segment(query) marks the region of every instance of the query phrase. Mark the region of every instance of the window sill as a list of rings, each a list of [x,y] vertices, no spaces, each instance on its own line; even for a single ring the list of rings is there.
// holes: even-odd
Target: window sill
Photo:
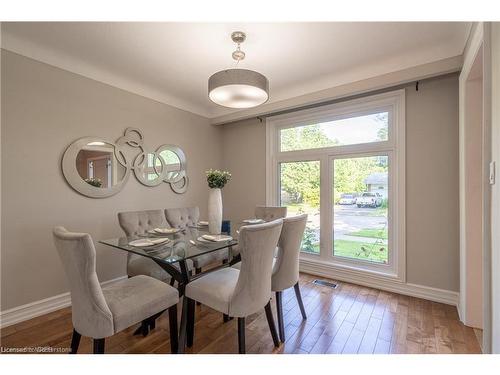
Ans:
[[[395,272],[391,269],[383,270],[378,270],[354,266],[333,262],[326,261],[316,256],[311,257],[310,254],[305,254],[301,253],[299,260],[300,270],[307,273],[313,273],[317,272],[319,274],[334,278],[338,277],[339,275],[344,276],[349,279],[358,280],[352,282],[359,282],[360,278],[363,278],[368,280],[372,279],[396,282],[404,283],[405,281]]]

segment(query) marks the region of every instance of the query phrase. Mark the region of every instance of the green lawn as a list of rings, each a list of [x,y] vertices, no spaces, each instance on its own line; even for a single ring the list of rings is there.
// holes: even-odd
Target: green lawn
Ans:
[[[319,212],[319,207],[312,207],[306,204],[288,204],[286,205],[287,209],[287,213],[290,215],[291,214],[296,215],[302,213],[312,214],[318,212]]]
[[[380,239],[388,239],[388,233],[387,228],[379,229],[373,229],[366,228],[353,232],[347,233],[347,235],[351,236],[364,237]]]
[[[360,242],[356,241],[340,240],[334,240],[334,252],[336,256],[340,256],[345,257],[363,260],[367,260],[382,263],[387,263],[388,255],[388,251],[387,246],[382,245],[378,245]]]
[[[381,263],[387,263],[388,257],[388,253],[387,246],[365,243],[356,241],[340,240],[334,240],[335,251],[335,255],[338,256],[356,259],[365,260]],[[319,244],[315,244],[307,250],[303,249],[302,251],[309,253],[319,254]]]

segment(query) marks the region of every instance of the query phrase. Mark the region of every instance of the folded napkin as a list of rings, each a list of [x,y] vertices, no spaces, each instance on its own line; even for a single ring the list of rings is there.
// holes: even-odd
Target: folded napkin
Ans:
[[[149,239],[149,241],[150,241],[154,244],[158,244],[168,242],[170,242],[170,239],[168,238],[157,238],[153,239]]]
[[[242,221],[245,223],[250,224],[257,224],[266,222],[262,219],[247,219]]]
[[[158,233],[167,234],[175,233],[179,231],[179,229],[177,228],[156,228],[155,227],[154,232]]]
[[[212,235],[204,234],[206,235],[202,235],[202,238],[209,241],[216,242],[223,241],[227,241],[232,239],[232,237],[224,235]]]
[[[129,242],[130,247],[131,246],[138,247],[146,247],[155,245],[168,242],[171,241],[167,238],[153,238],[155,239],[146,238],[144,239],[140,239]]]

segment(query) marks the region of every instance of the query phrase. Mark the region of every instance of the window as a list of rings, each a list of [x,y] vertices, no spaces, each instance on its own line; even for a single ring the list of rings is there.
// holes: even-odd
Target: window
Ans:
[[[320,161],[303,161],[301,162],[286,162],[280,163],[280,205],[288,207],[287,212],[288,216],[292,216],[304,213],[308,213],[308,220],[302,244],[302,251],[306,252],[319,254],[320,234]]]
[[[302,245],[301,260],[335,269],[340,268],[372,273],[376,277],[389,277],[402,280],[405,276],[404,208],[404,164],[404,90],[373,96],[302,111],[267,119],[267,203],[272,206],[277,204],[288,207],[288,216],[304,213],[308,213],[308,221]]]
[[[365,143],[384,141],[388,139],[388,112],[379,112],[367,115],[348,117],[330,121],[282,129],[280,131],[280,151],[286,151],[301,150],[308,149]]]
[[[334,217],[333,234],[334,238],[333,247],[333,256],[384,264],[388,264],[388,222],[387,218],[388,206],[388,198],[381,195],[378,190],[374,192],[371,182],[375,179],[377,183],[387,186],[388,182],[388,163],[381,161],[388,158],[387,156],[379,157],[368,157],[344,158],[335,159],[333,163],[333,203]],[[355,199],[340,199],[347,196],[353,197],[353,194],[344,194],[348,192],[362,193]]]

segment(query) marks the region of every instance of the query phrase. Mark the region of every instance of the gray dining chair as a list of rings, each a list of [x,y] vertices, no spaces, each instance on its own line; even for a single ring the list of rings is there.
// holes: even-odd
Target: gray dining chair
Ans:
[[[105,338],[109,337],[131,326],[158,316],[168,309],[169,313],[169,325],[171,350],[174,354],[178,350],[177,327],[177,310],[176,306],[179,300],[178,290],[156,279],[143,275],[135,276],[121,281],[109,287],[101,288],[96,272],[96,252],[91,236],[85,233],[72,233],[61,227],[56,227],[53,231],[54,242],[64,267],[69,282],[71,299],[73,331],[71,343],[71,353],[76,354],[82,334],[93,339],[93,350],[96,355],[104,353]]]
[[[159,227],[164,228],[170,226],[166,220],[163,210],[159,209],[157,210],[134,211],[126,212],[122,212],[118,213],[118,222],[127,237],[133,237],[143,235],[149,230]],[[139,275],[147,275],[166,282],[173,281],[168,273],[163,270],[160,266],[151,259],[135,254],[129,252],[127,255],[127,275],[131,277]]]
[[[274,264],[271,282],[272,286],[272,291],[275,292],[278,322],[278,328],[281,342],[285,342],[284,320],[283,315],[282,295],[283,291],[294,286],[296,296],[303,319],[307,319],[299,287],[299,258],[302,241],[307,221],[307,214],[297,215],[283,219],[283,225],[278,244],[278,253]]]
[[[287,207],[275,206],[256,206],[254,213],[256,219],[261,219],[267,222],[281,218],[285,218],[287,214]],[[237,245],[231,248],[231,253],[233,258],[237,257],[239,253],[239,249]],[[236,263],[236,268],[239,268],[239,263]],[[275,255],[277,254],[275,251]]]
[[[195,315],[194,302],[198,301],[207,306],[229,316],[238,318],[238,341],[239,353],[245,353],[245,317],[264,309],[275,347],[279,347],[279,341],[270,305],[271,291],[271,281],[273,253],[281,233],[282,219],[267,223],[242,227],[240,232],[239,241],[242,262],[240,270],[230,267],[217,270],[200,277],[187,284],[185,291],[186,300],[185,305],[187,309],[183,308],[183,314],[187,314],[187,347],[192,346],[194,338],[194,325]]]
[[[281,218],[285,218],[287,215],[287,207],[275,206],[256,206],[255,211],[255,218],[264,220],[265,222],[275,220]]]
[[[166,219],[164,209],[156,210],[132,211],[118,213],[118,222],[127,237],[134,237],[147,234],[147,231],[157,228],[169,228],[171,226]],[[153,277],[164,282],[169,282],[173,286],[174,280],[165,270],[152,260],[146,257],[128,252],[127,257],[127,275],[130,277],[140,275],[145,275]],[[193,268],[193,262],[189,259],[187,262],[188,271]],[[179,267],[177,263],[174,267]]]
[[[199,221],[200,215],[198,207],[187,207],[183,208],[171,208],[165,209],[165,217],[171,227],[175,228],[186,229],[190,226],[196,226]],[[201,273],[203,268],[209,265],[222,262],[223,263],[227,262],[228,258],[228,249],[214,252],[194,258],[192,262],[196,274]]]

